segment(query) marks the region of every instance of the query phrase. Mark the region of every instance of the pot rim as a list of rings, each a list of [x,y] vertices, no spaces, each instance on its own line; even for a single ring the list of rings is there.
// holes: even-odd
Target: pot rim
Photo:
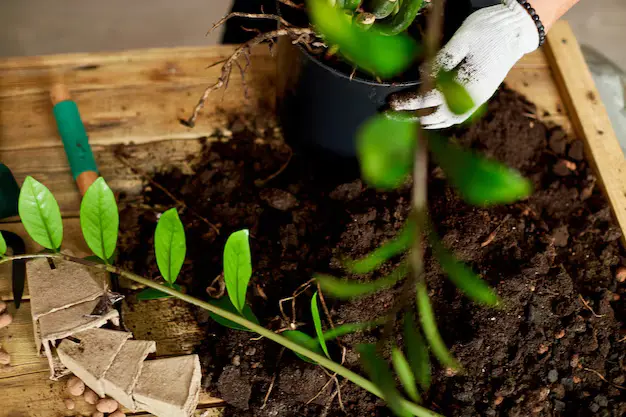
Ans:
[[[306,57],[321,67],[331,72],[336,76],[340,77],[352,82],[353,81],[358,83],[376,87],[412,87],[420,85],[421,81],[420,79],[411,81],[393,82],[380,82],[363,78],[357,76],[351,77],[347,74],[323,62],[317,57],[312,54],[300,44],[295,44]],[[280,1],[276,0],[277,14],[282,17],[281,8],[282,3]],[[293,35],[289,37],[293,40]]]

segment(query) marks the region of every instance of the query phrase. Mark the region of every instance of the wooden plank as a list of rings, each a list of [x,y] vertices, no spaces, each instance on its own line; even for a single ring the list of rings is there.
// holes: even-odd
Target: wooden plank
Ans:
[[[530,100],[537,108],[534,116],[539,120],[550,125],[557,125],[561,126],[570,136],[573,132],[572,126],[564,104],[560,97],[559,92],[550,69],[546,67],[534,67],[530,66],[516,65],[509,73],[505,80],[505,84],[510,88],[520,93]],[[545,58],[545,53],[540,50],[526,56],[531,56],[535,57],[542,56]]]
[[[621,229],[626,231],[626,161],[609,118],[585,61],[583,55],[569,24],[563,21],[556,24],[552,29],[547,39],[547,56],[552,65],[556,80],[576,132],[578,136],[585,139],[587,158],[593,165],[612,207],[614,214]],[[623,235],[622,242],[626,242]]]
[[[78,216],[81,197],[72,178],[63,148],[59,147],[39,149],[24,149],[9,151],[0,151],[0,160],[5,161],[15,176],[17,181],[21,184],[26,176],[32,176],[46,185],[55,196],[64,216]],[[177,167],[187,173],[191,172],[191,166],[200,157],[204,140],[186,140],[184,141],[165,141],[154,144],[126,147],[124,151],[130,154],[133,166],[143,172],[150,173],[160,169],[166,166]],[[122,192],[128,195],[136,195],[141,192],[142,184],[145,180],[136,174],[115,156],[115,146],[94,146],[92,148],[101,174],[116,193]]]
[[[220,73],[220,66],[206,67],[229,56],[232,46],[213,49],[192,60],[192,49],[184,48],[179,54],[175,48],[168,54],[162,50],[133,51],[107,58],[98,53],[92,61],[88,55],[66,55],[59,57],[31,57],[20,59],[17,64],[10,59],[0,60],[0,84],[0,150],[31,149],[60,146],[48,94],[50,86],[54,81],[63,80],[69,87],[79,107],[92,144],[143,143],[167,139],[185,139],[209,136],[226,123],[230,115],[248,112],[256,113],[258,108],[273,108],[274,95],[266,93],[273,90],[275,75],[275,61],[264,48],[253,55],[243,83],[238,71],[234,71],[227,90],[211,95],[195,128],[184,127],[178,119],[188,117],[205,87],[216,81]],[[85,70],[84,66],[97,68]]]

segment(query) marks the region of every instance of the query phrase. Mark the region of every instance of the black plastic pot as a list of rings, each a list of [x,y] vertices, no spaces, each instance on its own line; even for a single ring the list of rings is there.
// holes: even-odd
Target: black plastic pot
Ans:
[[[416,74],[416,79],[395,83],[379,83],[356,76],[351,79],[349,74],[328,65],[299,45],[293,45],[291,39],[285,37],[278,41],[277,104],[278,117],[283,129],[286,141],[296,149],[311,149],[331,152],[341,156],[352,157],[356,154],[355,139],[357,131],[364,122],[385,107],[389,95],[399,91],[418,88],[419,82],[417,69],[408,70],[407,74]],[[501,3],[497,0],[448,0],[446,6],[444,39],[449,39],[473,9]],[[278,4],[278,8],[282,15],[288,12],[283,5]],[[293,17],[288,16],[286,20],[293,22]]]

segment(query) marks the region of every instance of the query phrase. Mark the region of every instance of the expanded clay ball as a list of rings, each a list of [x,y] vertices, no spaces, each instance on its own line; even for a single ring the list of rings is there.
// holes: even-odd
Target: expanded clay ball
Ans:
[[[73,410],[75,407],[75,401],[71,399],[65,399],[64,401],[65,407],[69,410]]]
[[[100,399],[96,405],[96,409],[101,412],[106,413],[112,413],[117,410],[119,405],[118,404],[116,400],[108,398],[103,398],[105,399]]]
[[[104,413],[103,413],[99,411],[94,411],[96,412],[92,413],[92,417],[104,417]]]
[[[100,398],[99,397],[94,391],[89,388],[86,388],[83,396],[85,401],[89,404],[94,405],[97,403]]]
[[[3,328],[11,324],[13,320],[13,318],[10,314],[6,313],[3,313],[5,314],[0,315],[0,328]]]
[[[126,414],[121,411],[122,410],[118,410],[108,416],[111,417],[126,417]]]
[[[10,354],[0,348],[0,365],[9,365],[11,360],[10,355]]]
[[[77,377],[76,376],[72,376],[67,382],[67,390],[70,395],[74,396],[78,396],[82,395],[85,391],[85,386],[84,382]]]
[[[0,314],[6,311],[7,307],[7,306],[6,302],[5,302],[1,300],[0,301]]]

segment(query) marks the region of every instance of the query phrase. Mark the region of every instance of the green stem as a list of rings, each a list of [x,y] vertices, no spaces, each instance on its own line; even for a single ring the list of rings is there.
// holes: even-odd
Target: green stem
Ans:
[[[0,265],[14,260],[42,258],[55,258],[84,265],[89,267],[106,271],[162,292],[206,310],[247,328],[256,333],[314,361],[327,369],[340,375],[373,394],[383,399],[382,391],[369,380],[337,363],[302,346],[290,340],[240,316],[178,291],[170,287],[158,284],[151,280],[121,269],[115,266],[102,264],[60,253],[43,253],[39,254],[18,255],[1,258]],[[402,399],[404,406],[418,417],[441,417],[439,414],[406,400]]]

